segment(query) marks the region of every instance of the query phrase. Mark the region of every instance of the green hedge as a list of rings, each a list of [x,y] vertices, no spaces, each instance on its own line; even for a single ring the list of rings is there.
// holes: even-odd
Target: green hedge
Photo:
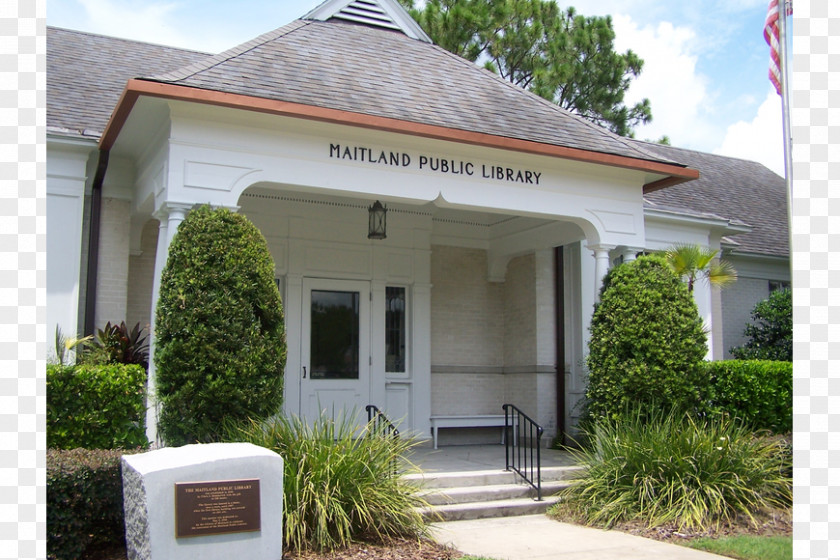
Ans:
[[[108,449],[141,447],[148,444],[145,432],[145,405],[146,373],[142,366],[121,364],[64,366],[52,364],[47,366],[47,448],[64,449],[84,448],[91,449]]]
[[[766,430],[776,433],[786,433],[792,431],[792,363],[784,361],[750,360],[727,360],[725,361],[705,362],[704,366],[709,383],[706,398],[711,413],[718,414],[725,413],[740,419],[755,429]]]
[[[121,455],[137,451],[75,449],[71,450],[49,449],[47,453],[47,550],[49,560],[67,560],[80,558],[87,548],[92,545],[124,544],[124,518],[120,459]]]

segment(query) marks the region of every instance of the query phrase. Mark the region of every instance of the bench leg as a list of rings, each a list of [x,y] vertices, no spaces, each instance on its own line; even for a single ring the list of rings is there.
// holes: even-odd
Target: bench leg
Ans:
[[[438,427],[434,425],[432,429],[433,433],[433,437],[434,449],[437,450],[438,448]]]

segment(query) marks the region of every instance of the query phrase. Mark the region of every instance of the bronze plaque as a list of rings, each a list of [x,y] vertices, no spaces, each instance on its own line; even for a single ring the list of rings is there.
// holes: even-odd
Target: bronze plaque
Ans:
[[[260,531],[260,479],[246,479],[205,482],[191,482],[175,483],[175,517],[177,538],[257,531]]]

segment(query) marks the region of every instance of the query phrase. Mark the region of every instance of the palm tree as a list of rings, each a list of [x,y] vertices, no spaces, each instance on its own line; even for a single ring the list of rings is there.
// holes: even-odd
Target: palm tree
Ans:
[[[689,292],[693,293],[694,284],[698,278],[706,278],[713,287],[722,287],[737,281],[737,273],[731,263],[716,258],[720,251],[696,244],[676,244],[662,252],[673,271],[686,281]]]

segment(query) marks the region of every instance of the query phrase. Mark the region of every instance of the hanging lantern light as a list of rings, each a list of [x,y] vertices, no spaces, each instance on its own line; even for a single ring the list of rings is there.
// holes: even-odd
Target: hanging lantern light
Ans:
[[[377,200],[369,209],[369,226],[368,239],[386,239],[386,215],[387,209]]]

